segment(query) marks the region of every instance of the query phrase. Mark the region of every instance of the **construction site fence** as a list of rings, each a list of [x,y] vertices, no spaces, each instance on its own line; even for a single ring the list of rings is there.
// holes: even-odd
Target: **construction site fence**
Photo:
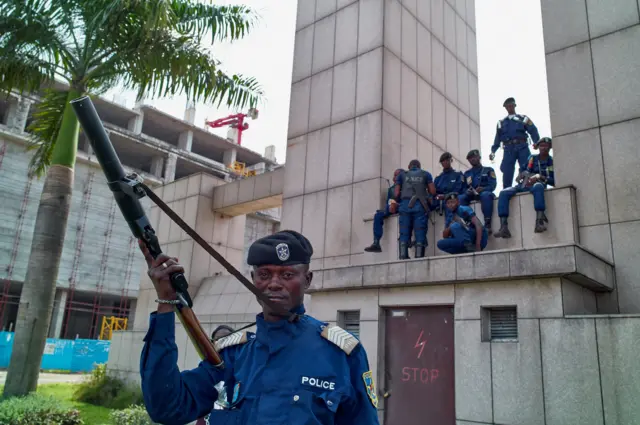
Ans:
[[[50,370],[70,372],[90,372],[99,364],[107,364],[110,345],[110,341],[86,339],[78,339],[74,340],[47,338],[41,364],[41,370]],[[14,332],[1,331],[0,334],[0,368],[8,368],[10,362],[13,345],[14,336]]]

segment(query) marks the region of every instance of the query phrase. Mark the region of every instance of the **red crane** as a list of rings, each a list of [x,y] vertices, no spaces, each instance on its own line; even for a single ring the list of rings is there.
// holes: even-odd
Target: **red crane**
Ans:
[[[219,128],[224,126],[228,126],[237,129],[238,134],[237,139],[238,145],[241,145],[242,135],[242,131],[249,129],[249,124],[244,121],[246,117],[250,117],[253,121],[258,118],[258,110],[254,108],[250,108],[247,114],[241,113],[230,115],[224,118],[221,118],[213,121],[209,121],[205,119],[205,125],[214,128]]]

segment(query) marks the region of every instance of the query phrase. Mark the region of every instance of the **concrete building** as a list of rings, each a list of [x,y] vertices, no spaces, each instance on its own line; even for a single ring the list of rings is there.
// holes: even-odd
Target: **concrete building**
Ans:
[[[102,316],[133,317],[139,290],[140,275],[144,262],[134,239],[115,202],[89,144],[81,132],[75,179],[75,188],[57,285],[50,337],[73,338],[99,338]],[[94,102],[122,162],[128,170],[140,174],[150,187],[162,189],[162,185],[174,182],[175,192],[164,198],[170,201],[169,205],[184,217],[196,211],[185,207],[184,200],[189,192],[199,193],[201,187],[208,187],[242,178],[237,169],[252,170],[259,173],[279,167],[275,162],[229,140],[222,139],[194,123],[195,108],[187,107],[183,121],[142,103],[131,109],[103,98],[95,98]],[[0,324],[2,330],[13,330],[21,289],[30,253],[32,234],[44,179],[28,178],[27,172],[32,153],[25,150],[29,135],[27,130],[40,97],[37,93],[30,96],[11,95],[0,101],[0,193],[2,197],[0,229]],[[265,210],[255,212],[239,221],[232,233],[239,234],[238,250],[242,254],[244,248],[243,237],[246,223],[246,236],[248,243],[277,229],[280,215],[279,205],[266,205]],[[144,208],[150,208],[151,200],[142,198]],[[188,181],[198,187],[187,186]],[[243,257],[236,259],[239,266]]]
[[[532,195],[517,195],[511,202],[511,239],[493,239],[482,253],[448,256],[435,248],[444,224],[440,217],[429,229],[429,258],[397,261],[397,217],[386,221],[382,255],[362,252],[371,239],[371,213],[382,206],[382,196],[393,170],[416,156],[437,174],[439,153],[449,149],[459,161],[469,147],[479,147],[477,82],[475,62],[475,2],[471,0],[385,0],[333,1],[299,0],[292,84],[287,159],[284,170],[218,186],[211,191],[214,213],[240,217],[282,193],[282,227],[303,232],[314,244],[314,283],[305,303],[310,314],[323,321],[338,324],[358,335],[367,351],[379,393],[379,417],[385,425],[403,424],[634,425],[639,424],[640,368],[636,353],[640,350],[640,223],[637,188],[637,136],[640,132],[640,7],[638,0],[584,1],[541,0],[557,186],[545,193],[551,223],[548,232],[535,234]],[[195,311],[208,331],[221,322],[235,326],[251,323],[260,309],[254,298],[234,278],[223,275],[205,278],[195,294]],[[138,360],[153,303],[145,313],[139,307],[133,331],[116,334],[109,361],[111,373],[139,381]],[[194,368],[200,360],[178,324],[179,367]],[[144,276],[141,287],[153,291]]]

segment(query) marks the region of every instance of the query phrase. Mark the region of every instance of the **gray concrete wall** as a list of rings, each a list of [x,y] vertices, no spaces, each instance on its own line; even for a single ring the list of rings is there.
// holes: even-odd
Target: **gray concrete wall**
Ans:
[[[440,173],[439,156],[448,149],[458,161],[456,167],[467,168],[462,160],[471,147],[479,147],[479,123],[474,2],[372,0],[342,1],[300,0],[298,6],[283,202],[282,226],[305,233],[314,246],[314,268],[323,260],[338,265],[361,264],[367,259],[362,251],[371,234],[361,217],[381,207],[383,194],[396,168],[406,167],[411,159],[418,158],[434,176]]]
[[[615,263],[618,289],[617,294],[600,296],[598,304],[602,312],[640,313],[640,251],[637,246],[640,235],[640,208],[638,186],[639,173],[637,165],[640,122],[640,10],[637,0],[575,0],[567,1],[541,0],[552,131],[554,142],[556,180],[560,184],[573,184],[577,189],[578,215],[581,240],[586,247]]]

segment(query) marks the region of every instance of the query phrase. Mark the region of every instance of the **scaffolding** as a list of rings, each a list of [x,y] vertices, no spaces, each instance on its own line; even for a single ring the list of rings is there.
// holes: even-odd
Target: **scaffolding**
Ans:
[[[100,340],[111,340],[114,331],[125,330],[127,329],[128,319],[112,316],[108,317],[104,316],[102,320],[101,330],[99,337]]]

